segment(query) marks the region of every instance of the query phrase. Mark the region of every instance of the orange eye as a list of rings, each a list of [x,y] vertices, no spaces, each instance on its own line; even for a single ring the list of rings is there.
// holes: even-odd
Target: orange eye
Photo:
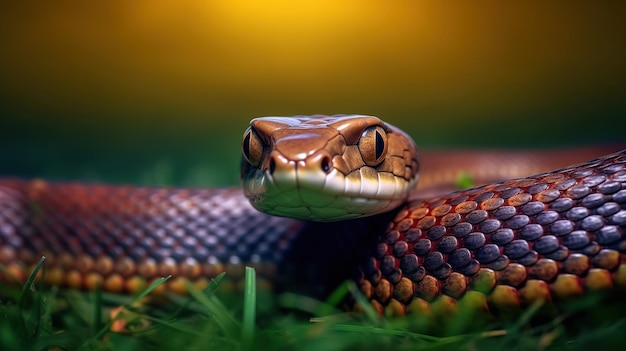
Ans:
[[[260,163],[263,154],[264,146],[262,141],[256,131],[250,126],[244,133],[242,144],[242,153],[244,157],[252,166],[257,167]]]
[[[359,149],[363,159],[366,164],[373,167],[379,165],[384,159],[386,155],[388,146],[387,135],[384,129],[380,126],[374,126],[372,127],[368,127],[362,134],[358,144]]]

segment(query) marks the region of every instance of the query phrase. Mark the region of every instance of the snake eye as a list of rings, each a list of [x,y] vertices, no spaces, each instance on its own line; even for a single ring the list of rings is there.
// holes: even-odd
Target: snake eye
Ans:
[[[384,129],[379,126],[374,126],[366,129],[361,136],[358,146],[364,161],[369,166],[377,166],[383,161],[386,155],[388,145],[387,142],[387,135]]]
[[[242,153],[245,158],[252,166],[257,167],[260,163],[263,153],[264,148],[263,143],[261,139],[255,130],[251,126],[245,132],[243,137],[242,146]]]

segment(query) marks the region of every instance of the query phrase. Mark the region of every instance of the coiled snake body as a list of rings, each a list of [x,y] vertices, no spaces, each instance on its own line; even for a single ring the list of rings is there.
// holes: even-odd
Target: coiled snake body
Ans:
[[[353,279],[378,311],[399,315],[425,309],[430,301],[459,299],[471,294],[485,296],[490,306],[524,305],[539,299],[559,299],[593,290],[626,286],[626,150],[550,172],[427,197],[413,191],[421,167],[427,175],[427,157],[421,163],[413,141],[398,129],[370,116],[318,116],[254,119],[243,137],[242,181],[245,195],[234,189],[174,189],[0,179],[0,262],[6,269],[0,272],[0,281],[19,282],[43,254],[47,257],[46,282],[81,289],[101,288],[117,292],[138,292],[157,277],[174,276],[163,287],[183,292],[185,278],[202,286],[222,270],[238,277],[243,265],[255,265],[258,274],[278,289],[295,290],[322,297],[346,279]],[[254,208],[283,216],[278,217],[260,212]],[[583,162],[586,153],[573,156]]]

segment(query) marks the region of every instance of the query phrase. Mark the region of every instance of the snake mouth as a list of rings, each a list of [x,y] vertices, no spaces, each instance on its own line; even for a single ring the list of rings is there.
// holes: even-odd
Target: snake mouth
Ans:
[[[273,172],[257,170],[254,176],[249,178],[244,184],[246,195],[257,210],[279,216],[318,221],[335,221],[363,217],[388,211],[400,205],[407,198],[400,195],[406,192],[406,189],[414,186],[418,179],[408,182],[400,177],[387,176],[371,170],[364,170],[363,173],[372,173],[370,178],[350,176],[346,176],[334,169],[327,173],[320,171],[313,172],[295,168],[293,172]]]

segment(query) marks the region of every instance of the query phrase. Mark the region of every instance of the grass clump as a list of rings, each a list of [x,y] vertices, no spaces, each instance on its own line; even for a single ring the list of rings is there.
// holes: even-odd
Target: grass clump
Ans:
[[[456,314],[435,320],[427,316],[412,316],[404,318],[383,318],[374,311],[358,292],[353,283],[349,282],[341,286],[325,302],[287,293],[276,297],[269,297],[257,291],[254,268],[246,268],[243,295],[233,300],[220,295],[219,288],[227,277],[219,275],[203,291],[187,284],[189,296],[173,296],[158,305],[142,303],[157,286],[164,283],[168,278],[161,279],[136,296],[125,296],[96,291],[83,292],[38,286],[34,278],[44,262],[41,262],[23,287],[0,286],[0,350],[7,350],[255,350],[454,350],[584,350],[590,347],[601,347],[606,350],[621,348],[626,317],[610,299],[598,295],[576,301],[566,306],[565,311],[547,319],[541,317],[542,305],[533,305],[514,318],[496,318],[461,309]],[[343,312],[334,307],[349,294],[361,305],[363,313],[356,315]],[[271,312],[262,312],[261,306],[274,302],[279,306]]]

